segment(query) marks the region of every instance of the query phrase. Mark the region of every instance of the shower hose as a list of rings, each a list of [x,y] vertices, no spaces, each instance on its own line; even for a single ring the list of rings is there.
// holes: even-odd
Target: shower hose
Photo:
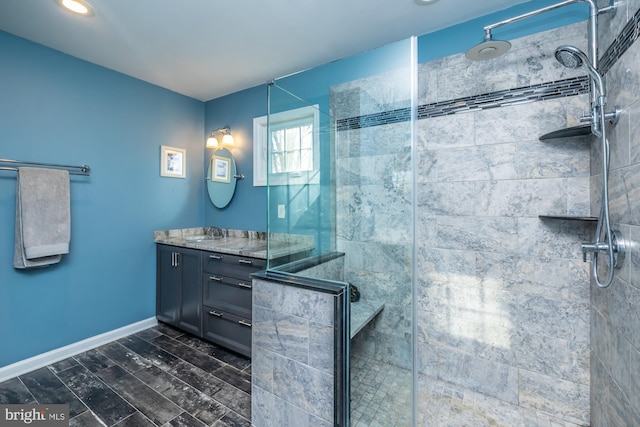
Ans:
[[[611,230],[610,222],[608,188],[608,181],[610,154],[609,145],[606,135],[606,130],[605,111],[603,99],[601,96],[599,103],[598,113],[599,115],[601,146],[603,155],[602,162],[602,197],[601,206],[596,231],[596,240],[594,246],[601,249],[606,252],[606,261],[608,265],[608,269],[605,280],[601,281],[599,275],[599,256],[600,250],[593,251],[592,266],[592,274],[598,287],[605,288],[609,286],[613,279],[616,260],[614,254],[614,249],[613,234]]]

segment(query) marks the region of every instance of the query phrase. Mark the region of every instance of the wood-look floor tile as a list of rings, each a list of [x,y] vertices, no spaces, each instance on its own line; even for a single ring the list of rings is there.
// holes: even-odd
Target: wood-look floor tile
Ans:
[[[181,414],[162,427],[205,427],[206,425],[189,414],[185,412]]]
[[[213,398],[234,411],[246,418],[251,419],[251,395],[248,394],[225,382],[224,381],[221,390],[214,395]]]
[[[64,359],[60,361],[53,364],[49,365],[50,369],[55,373],[57,373],[65,370],[77,365],[78,363],[73,357],[69,357],[71,358]]]
[[[138,337],[147,341],[151,341],[155,338],[159,337],[160,336],[166,336],[157,330],[152,328],[148,329],[146,329],[142,331],[135,333],[134,336]]]
[[[187,334],[176,337],[175,339],[206,354],[207,354],[236,368],[241,370],[246,368],[251,365],[251,360],[244,356],[231,351],[212,343],[207,342],[190,335]]]
[[[44,367],[19,376],[21,380],[35,398],[38,404],[69,404],[69,417],[72,418],[86,411],[87,408],[48,367]]]
[[[97,377],[83,366],[79,365],[59,373],[58,375],[69,388],[106,424],[110,426],[133,414],[136,410]]]
[[[184,335],[189,335],[161,322],[159,322],[153,329],[173,338],[175,338]]]
[[[76,356],[73,358],[75,359],[84,366],[90,371],[94,373],[98,371],[114,365],[114,362],[110,359],[96,350],[92,349]]]
[[[207,372],[211,373],[219,369],[223,366],[222,362],[180,342],[163,335],[152,340],[152,343],[172,354],[202,369]]]
[[[140,412],[135,412],[135,413],[116,424],[114,427],[155,427],[155,424],[146,417]]]
[[[128,336],[117,341],[127,348],[148,360],[153,364],[167,370],[181,363],[180,359],[175,356],[140,338],[135,336]]]
[[[184,409],[204,423],[210,425],[227,414],[228,409],[220,403],[205,394],[168,373],[156,367],[150,367],[135,373],[137,377],[158,392],[162,394],[177,405]]]
[[[69,427],[103,427],[105,426],[104,422],[99,419],[91,410],[87,410],[81,414],[76,417],[70,419]]]
[[[234,412],[229,412],[227,415],[213,425],[213,427],[251,427],[251,422],[243,417]]]
[[[131,373],[137,372],[139,370],[153,365],[151,362],[145,358],[129,349],[121,344],[116,342],[113,342],[102,346],[97,349],[97,350]]]
[[[251,362],[248,358],[163,324],[159,325],[23,375],[0,383],[0,404],[61,403],[70,404],[70,427],[154,427],[200,427],[204,425],[219,427],[250,427],[250,386]]]
[[[34,403],[35,399],[19,378],[16,377],[0,383],[0,404],[23,404]]]
[[[216,377],[238,388],[248,394],[251,394],[251,376],[245,372],[228,365],[226,365],[211,373]]]
[[[144,415],[156,424],[161,425],[169,421],[182,412],[182,409],[151,388],[119,366],[115,365],[100,371],[96,373],[102,380]]]
[[[186,362],[184,362],[172,369],[169,373],[186,383],[206,394],[210,397],[212,397],[222,389],[224,385],[224,382],[202,370]]]

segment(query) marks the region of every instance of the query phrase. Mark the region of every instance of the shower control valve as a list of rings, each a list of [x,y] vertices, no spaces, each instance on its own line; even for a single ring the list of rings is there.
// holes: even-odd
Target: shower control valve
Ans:
[[[594,243],[590,244],[586,243],[582,243],[584,244],[581,244],[581,249],[583,253],[583,262],[587,262],[587,253],[590,252],[607,252],[609,245],[606,243]]]
[[[620,231],[618,230],[612,230],[611,235],[611,243],[602,242],[590,243],[585,243],[581,244],[581,249],[583,253],[583,261],[587,262],[587,252],[599,253],[597,252],[607,253],[610,249],[610,244],[613,251],[613,258],[614,264],[612,267],[620,268],[625,256],[625,253],[627,248],[626,243]]]

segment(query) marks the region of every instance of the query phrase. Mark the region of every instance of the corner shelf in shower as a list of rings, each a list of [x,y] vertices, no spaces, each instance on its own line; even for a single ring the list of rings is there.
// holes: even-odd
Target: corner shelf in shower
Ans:
[[[597,222],[598,218],[590,216],[573,216],[553,215],[538,215],[539,219],[546,220],[558,220],[571,221],[592,222]]]
[[[539,137],[539,141],[545,141],[555,139],[591,135],[591,124],[584,124],[580,125],[558,130],[545,134]]]

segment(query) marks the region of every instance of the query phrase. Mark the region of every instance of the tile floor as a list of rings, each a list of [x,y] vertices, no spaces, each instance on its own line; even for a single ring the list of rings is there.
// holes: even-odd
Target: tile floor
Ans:
[[[351,357],[351,427],[410,427],[412,423],[412,381],[411,372],[352,352]]]
[[[250,427],[251,394],[251,367],[249,359],[162,324],[48,366],[0,383],[0,403],[70,404],[70,427],[90,426],[144,427],[148,426],[179,427],[211,426],[218,427]]]

